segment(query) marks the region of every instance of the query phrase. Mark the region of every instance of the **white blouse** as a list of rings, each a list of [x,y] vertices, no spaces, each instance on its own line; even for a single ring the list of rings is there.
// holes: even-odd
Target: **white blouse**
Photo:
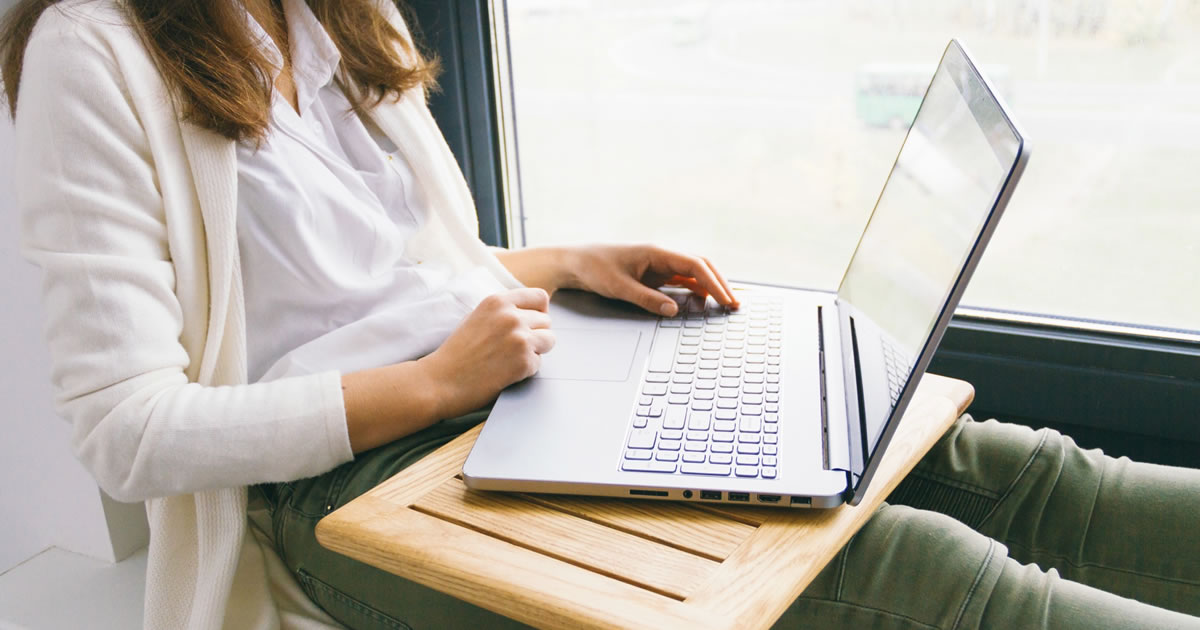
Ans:
[[[299,113],[276,91],[273,95],[268,133],[261,145],[238,143],[237,230],[246,305],[248,375],[251,383],[335,369],[345,373],[418,358],[436,349],[482,299],[505,286],[483,266],[455,274],[447,267],[406,256],[406,245],[428,218],[428,203],[402,154],[375,126],[354,114],[344,93],[333,80],[341,55],[304,0],[283,0]],[[266,52],[278,68],[283,59],[268,34],[250,18]]]

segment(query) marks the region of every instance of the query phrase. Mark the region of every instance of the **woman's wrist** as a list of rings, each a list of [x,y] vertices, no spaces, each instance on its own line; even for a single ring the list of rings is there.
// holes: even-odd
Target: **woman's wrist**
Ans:
[[[423,429],[443,418],[442,409],[446,401],[437,378],[428,370],[428,366],[413,360],[401,363],[342,375],[342,385],[348,433],[353,453],[358,453],[390,442]]]

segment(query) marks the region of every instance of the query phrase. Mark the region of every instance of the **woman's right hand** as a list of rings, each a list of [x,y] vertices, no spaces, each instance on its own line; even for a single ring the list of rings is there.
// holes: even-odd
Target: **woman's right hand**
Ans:
[[[547,292],[538,288],[522,288],[495,294],[484,299],[449,338],[434,352],[419,360],[436,386],[438,414],[441,418],[455,417],[483,407],[492,402],[505,387],[535,374],[541,363],[541,354],[550,351],[555,342],[547,312],[549,301]]]

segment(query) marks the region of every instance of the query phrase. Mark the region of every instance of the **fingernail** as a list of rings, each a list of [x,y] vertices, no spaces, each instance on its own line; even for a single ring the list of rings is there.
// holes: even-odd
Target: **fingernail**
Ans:
[[[661,306],[659,310],[661,315],[669,317],[674,315],[677,309],[677,305],[673,302],[664,302]]]

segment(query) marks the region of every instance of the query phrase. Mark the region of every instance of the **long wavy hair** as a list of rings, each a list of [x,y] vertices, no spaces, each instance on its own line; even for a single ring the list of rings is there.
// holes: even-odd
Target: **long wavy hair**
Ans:
[[[175,99],[182,119],[236,141],[261,141],[267,129],[272,88],[270,63],[249,31],[242,0],[124,0],[120,2]],[[336,79],[342,85],[354,109],[360,113],[387,99],[399,99],[403,92],[416,87],[432,88],[438,71],[437,60],[421,52],[389,23],[376,0],[305,0],[341,52],[341,63]],[[61,0],[21,0],[0,24],[0,66],[10,115],[15,117],[24,51],[41,13]]]

